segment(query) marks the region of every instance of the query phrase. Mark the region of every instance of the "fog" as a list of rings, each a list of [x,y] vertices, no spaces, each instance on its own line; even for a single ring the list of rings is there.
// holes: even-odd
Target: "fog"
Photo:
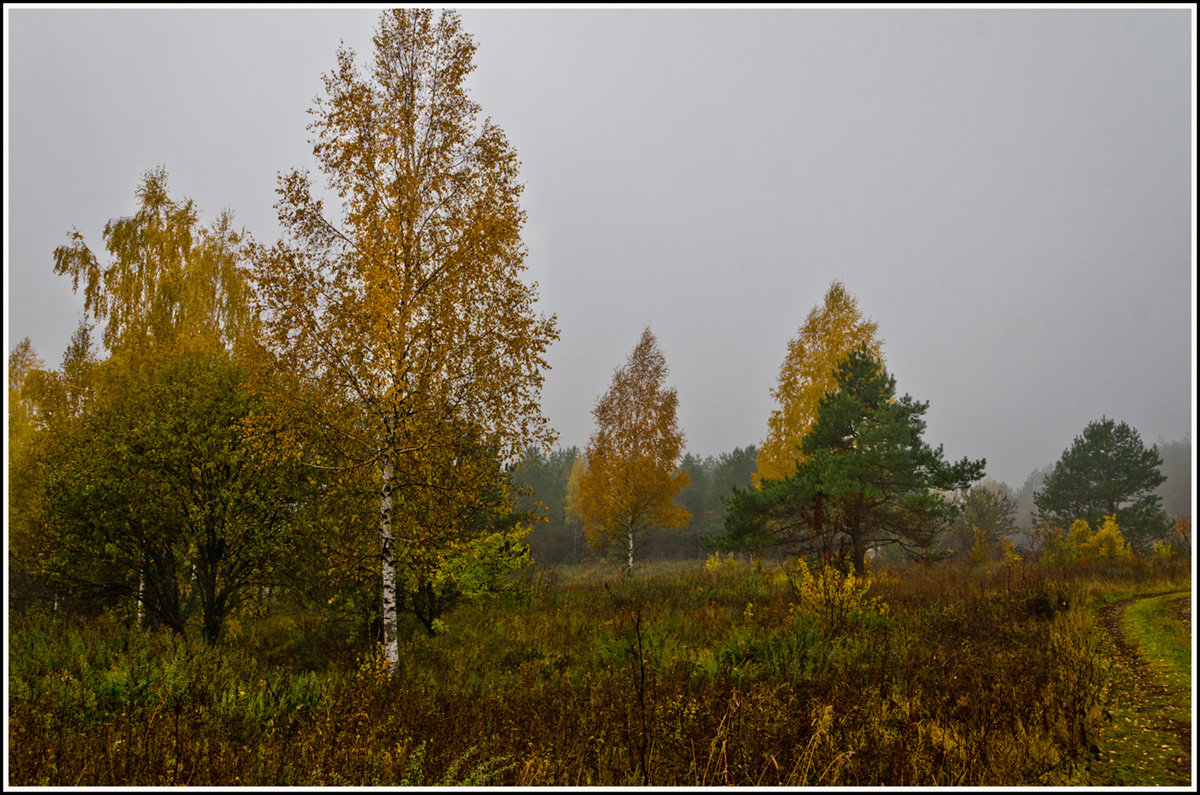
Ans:
[[[927,439],[950,457],[987,458],[989,475],[1018,488],[1031,469],[1053,462],[1089,422],[1104,415],[1133,424],[1147,443],[1190,436],[1195,406],[1193,11],[1189,8],[1057,10],[679,9],[466,9],[461,20],[478,44],[472,96],[506,132],[522,161],[529,277],[540,284],[540,311],[557,315],[562,338],[551,348],[542,405],[564,446],[586,444],[594,403],[649,323],[668,361],[689,450],[703,457],[762,441],[785,346],[834,279],[841,280],[876,324],[899,391],[929,402]],[[82,312],[82,297],[52,271],[52,252],[75,226],[98,253],[108,219],[133,213],[135,188],[145,170],[165,164],[173,196],[194,198],[206,223],[227,207],[259,241],[273,241],[276,174],[315,166],[304,125],[341,40],[366,56],[378,9],[52,9],[5,6],[5,289],[8,351],[26,336],[49,366],[57,365]]]

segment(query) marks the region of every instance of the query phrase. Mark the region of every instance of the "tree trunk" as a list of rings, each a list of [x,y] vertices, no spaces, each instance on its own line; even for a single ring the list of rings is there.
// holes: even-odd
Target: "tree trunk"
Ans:
[[[862,535],[855,535],[853,539],[853,555],[854,575],[858,577],[862,577],[865,571],[866,542]]]
[[[392,533],[392,516],[393,464],[389,452],[383,456],[382,486],[380,515],[381,529],[382,608],[383,638],[384,651],[390,670],[394,672],[398,666],[397,602],[396,597],[397,592]]]
[[[632,579],[634,562],[634,533],[632,527],[627,530],[628,548],[627,569],[626,574],[628,579]]]

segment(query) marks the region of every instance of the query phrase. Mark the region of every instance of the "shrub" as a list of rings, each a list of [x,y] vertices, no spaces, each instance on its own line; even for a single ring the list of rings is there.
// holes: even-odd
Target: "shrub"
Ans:
[[[877,598],[867,596],[871,585],[869,577],[856,576],[851,565],[844,575],[837,567],[822,563],[814,574],[804,559],[796,559],[790,568],[785,571],[797,605],[800,609],[816,611],[830,635],[835,635],[844,629],[849,620],[859,616],[866,611],[881,612],[887,607]]]

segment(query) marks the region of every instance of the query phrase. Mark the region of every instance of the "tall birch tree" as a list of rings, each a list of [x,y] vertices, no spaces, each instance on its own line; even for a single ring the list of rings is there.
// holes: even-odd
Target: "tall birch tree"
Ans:
[[[267,341],[283,365],[318,386],[329,402],[329,416],[314,416],[341,452],[343,468],[373,468],[378,498],[384,651],[393,667],[398,662],[396,560],[415,560],[419,538],[398,531],[410,523],[397,521],[401,504],[420,504],[411,494],[396,494],[397,485],[420,483],[423,460],[461,444],[465,427],[503,460],[515,459],[529,443],[552,444],[553,435],[538,406],[547,348],[557,336],[556,319],[535,313],[536,285],[525,283],[518,158],[500,127],[484,118],[465,86],[477,47],[452,10],[394,9],[383,12],[373,36],[374,55],[362,65],[348,46],[339,48],[336,68],[324,76],[324,92],[312,109],[312,149],[338,213],[332,215],[315,193],[309,172],[293,171],[280,177],[276,209],[286,235],[272,248],[256,248],[256,270]],[[354,429],[332,421],[345,405],[355,406],[361,419]],[[452,475],[439,487],[456,488]]]
[[[664,384],[668,366],[653,334],[647,327],[625,365],[615,371],[612,384],[593,409],[597,427],[586,448],[586,465],[573,498],[573,510],[582,519],[588,539],[594,546],[606,541],[624,544],[627,555],[626,576],[632,576],[636,543],[651,528],[676,528],[686,525],[691,515],[673,501],[688,483],[688,474],[678,467],[683,447],[683,435],[676,421],[677,390]]]

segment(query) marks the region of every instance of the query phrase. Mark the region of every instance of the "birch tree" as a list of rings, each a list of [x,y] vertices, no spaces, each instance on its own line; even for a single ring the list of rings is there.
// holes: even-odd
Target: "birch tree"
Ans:
[[[453,447],[467,426],[503,460],[514,459],[530,442],[549,446],[554,437],[538,406],[547,346],[557,337],[556,320],[535,313],[536,286],[522,281],[525,254],[517,154],[500,128],[470,99],[466,85],[476,46],[454,12],[394,8],[383,13],[373,36],[373,57],[360,65],[353,50],[343,46],[312,110],[312,147],[337,214],[316,195],[309,173],[296,170],[280,177],[276,209],[286,235],[275,246],[255,249],[256,271],[267,341],[283,366],[317,384],[330,403],[330,416],[313,416],[341,451],[343,468],[372,468],[379,497],[379,549],[385,653],[393,666],[398,662],[396,561],[415,559],[419,539],[399,532],[399,505],[421,502],[396,491],[398,483],[419,483],[422,458]],[[348,428],[330,419],[347,403],[361,411],[361,428]]]
[[[623,543],[627,555],[626,574],[632,576],[636,543],[650,528],[676,528],[686,525],[691,515],[673,501],[688,482],[687,473],[678,468],[684,441],[676,420],[677,390],[664,384],[668,366],[653,334],[647,327],[625,365],[615,371],[612,384],[593,409],[597,427],[586,448],[586,465],[573,500],[573,510],[582,519],[589,541],[596,546],[605,541]]]
[[[838,363],[859,345],[866,345],[869,352],[882,361],[882,344],[876,337],[877,325],[863,316],[855,300],[842,283],[835,280],[831,284],[821,305],[811,310],[796,337],[789,341],[786,355],[779,374],[777,385],[770,392],[779,405],[768,417],[768,433],[758,450],[755,484],[764,479],[781,479],[794,472],[803,455],[800,443],[816,418],[820,403],[826,392],[837,389],[836,370]]]
[[[256,332],[256,320],[251,313],[249,275],[243,261],[244,233],[234,229],[231,212],[225,211],[208,228],[199,226],[199,211],[191,199],[174,200],[169,196],[167,171],[162,165],[145,173],[136,192],[138,207],[133,215],[111,219],[104,228],[105,248],[111,257],[106,264],[92,251],[77,228],[69,233],[69,243],[54,250],[54,273],[71,277],[73,289],[83,289],[86,312],[102,327],[101,342],[110,352],[141,358],[169,349],[181,338],[205,338],[229,350]]]
[[[44,364],[34,349],[28,337],[24,337],[9,354],[8,365],[8,402],[7,406],[8,426],[8,449],[10,458],[18,458],[34,428],[36,407],[31,399],[27,385],[34,373],[44,369]]]

